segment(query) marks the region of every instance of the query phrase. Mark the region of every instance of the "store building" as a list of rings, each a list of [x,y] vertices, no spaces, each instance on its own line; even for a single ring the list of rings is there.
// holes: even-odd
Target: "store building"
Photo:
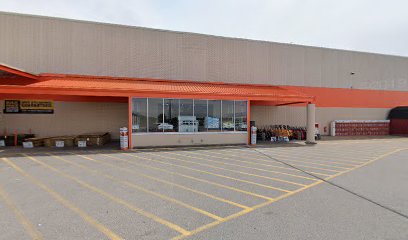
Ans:
[[[334,120],[350,119],[357,120],[384,120],[391,108],[408,105],[408,58],[403,57],[249,40],[90,22],[0,12],[0,108],[13,110],[13,100],[27,101],[32,108],[20,109],[18,115],[3,110],[0,115],[0,131],[11,132],[32,132],[40,136],[70,135],[91,132],[110,132],[113,138],[119,138],[119,128],[126,126],[132,130],[130,147],[144,146],[219,144],[248,143],[248,121],[255,121],[257,126],[276,124],[306,126],[308,121],[310,130],[317,122],[323,135],[329,134],[330,122]]]

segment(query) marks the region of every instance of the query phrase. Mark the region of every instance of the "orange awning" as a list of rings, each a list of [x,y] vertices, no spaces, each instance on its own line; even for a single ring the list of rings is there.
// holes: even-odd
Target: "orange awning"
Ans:
[[[262,85],[236,84],[205,82],[149,79],[127,78],[74,75],[52,74],[41,74],[31,81],[27,79],[17,79],[0,78],[0,93],[7,94],[45,94],[60,95],[83,96],[99,96],[122,97],[132,96],[147,97],[174,98],[192,98],[250,100],[274,102],[278,104],[305,102],[310,102],[315,101],[313,97],[299,92],[276,86]]]

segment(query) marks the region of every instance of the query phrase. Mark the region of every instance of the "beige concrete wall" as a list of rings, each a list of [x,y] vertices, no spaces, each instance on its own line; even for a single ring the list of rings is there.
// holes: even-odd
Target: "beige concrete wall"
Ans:
[[[291,107],[255,106],[251,106],[251,120],[255,121],[258,127],[270,125],[288,125],[306,127],[306,107]],[[316,108],[316,123],[319,123],[319,129],[321,134],[327,135],[329,134],[330,124],[333,120],[385,120],[390,109],[378,108]],[[328,129],[326,133],[324,131],[324,126]]]
[[[228,38],[204,35],[88,22],[14,14],[0,13],[0,61],[36,73],[45,72],[137,77],[242,83],[255,83],[277,85],[290,85],[307,86],[393,90],[408,90],[408,58],[393,56],[301,46],[296,45]],[[349,75],[353,71],[356,75]]]
[[[0,132],[6,130],[9,132],[16,130],[20,133],[28,133],[30,128],[34,134],[40,137],[56,136],[63,135],[72,135],[84,133],[99,132],[110,132],[113,139],[119,139],[119,127],[127,127],[128,115],[128,110],[127,103],[116,103],[60,102],[55,102],[55,110],[54,114],[4,114],[3,109],[4,101],[0,101],[1,110],[0,119]]]
[[[192,133],[184,134],[133,134],[132,139],[133,147],[159,146],[172,146],[195,145],[205,145],[228,144],[247,144],[247,133],[224,133],[206,133],[190,134]]]

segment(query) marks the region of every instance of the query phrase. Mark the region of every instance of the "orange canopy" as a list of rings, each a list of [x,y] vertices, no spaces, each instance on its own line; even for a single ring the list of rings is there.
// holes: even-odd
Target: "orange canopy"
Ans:
[[[314,102],[314,97],[281,87],[266,85],[234,84],[190,81],[166,80],[112,77],[77,75],[53,74],[45,74],[35,75],[4,66],[0,68],[0,94],[27,94],[83,96],[129,97],[130,96],[149,97],[172,98],[188,98],[246,100],[266,101],[276,103],[276,105],[291,103],[297,103]]]

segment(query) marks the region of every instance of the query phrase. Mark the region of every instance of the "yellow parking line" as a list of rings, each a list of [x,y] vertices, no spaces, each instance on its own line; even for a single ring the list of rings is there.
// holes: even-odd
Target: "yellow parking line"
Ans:
[[[296,162],[310,164],[320,166],[327,167],[336,168],[344,170],[347,170],[351,168],[342,167],[326,164],[322,164],[313,162],[298,160],[293,159],[289,157],[276,156],[278,157],[278,158],[282,160],[282,159],[286,161]]]
[[[354,152],[363,153],[367,153],[364,151],[355,151],[349,150],[345,153],[341,152],[342,149],[333,149],[329,151],[329,153],[323,149],[319,149],[319,151],[302,148],[297,148],[300,150],[296,152],[292,151],[294,149],[282,149],[266,148],[262,148],[263,151],[267,151],[275,154],[276,153],[281,153],[286,154],[284,153],[300,155],[306,154],[310,154],[314,156],[323,157],[327,157],[326,153],[329,154],[330,152],[330,156],[343,157],[345,156],[345,154],[349,154],[353,156],[355,154],[350,154]],[[247,151],[249,150],[237,150],[243,152],[247,156],[253,156],[254,154],[250,152]],[[230,154],[232,153],[236,153],[236,151],[232,152],[228,150],[224,152]],[[335,153],[339,152],[338,153],[338,154]],[[326,152],[321,152],[324,151]],[[241,156],[243,155],[238,155]]]
[[[190,170],[211,175],[220,177],[246,183],[262,187],[280,191],[285,192],[291,192],[291,191],[284,189],[279,188],[267,185],[254,182],[240,179],[235,178],[223,175],[210,172],[193,168],[175,164],[166,162],[164,162],[148,158],[144,158],[139,156],[134,155],[125,153],[122,154],[149,161],[156,162],[167,165],[173,166]]]
[[[309,157],[309,161],[310,160],[317,163],[322,164],[335,164],[342,165],[352,167],[354,167],[359,164],[352,164],[348,163],[340,162],[336,160],[330,160],[328,159],[332,159],[331,156],[324,159],[315,159],[315,157]],[[279,157],[286,157],[291,159],[295,159],[297,160],[301,159],[301,160],[305,158],[306,154],[301,157],[297,156],[290,155],[286,155],[274,154],[274,156]],[[338,165],[334,165],[332,166],[336,166]],[[341,167],[343,166],[339,166]]]
[[[323,168],[310,166],[309,165],[305,165],[294,163],[290,163],[291,165],[296,166],[308,168],[310,168],[326,171],[332,172],[339,173],[337,172],[342,172],[342,171],[330,169]],[[346,170],[348,170],[347,168]]]
[[[218,158],[220,157],[215,156],[202,154],[194,153],[199,155],[208,157],[209,158],[198,157],[194,156],[186,155],[171,153],[172,154],[181,156],[185,157],[201,159],[204,160],[218,163],[226,165],[236,166],[244,168],[252,169],[260,171],[268,172],[273,173],[285,175],[294,177],[299,178],[316,181],[316,179],[308,177],[306,177],[298,175],[291,174],[283,172],[276,171],[263,169],[245,166],[243,165],[229,163],[211,160],[207,159],[210,158],[214,158],[212,157]],[[251,164],[253,162],[249,162],[238,160],[232,160],[235,161],[242,162]],[[264,165],[266,164],[262,164],[260,165]]]
[[[393,151],[383,154],[367,162],[357,166],[344,172],[338,173],[329,177],[325,178],[325,180],[329,180],[336,177],[341,175],[345,173],[347,173],[353,170],[360,168],[376,161],[383,158],[401,151],[406,150],[408,149],[408,148],[403,148],[401,149],[397,149]]]
[[[327,176],[325,177],[332,176],[327,174],[317,172],[313,172],[309,171],[308,172],[316,175]],[[273,163],[275,163],[269,160],[257,159],[256,159],[256,160],[264,162]],[[297,170],[295,171],[301,172],[300,170],[296,169],[291,168],[293,169],[291,170]],[[271,166],[273,166],[272,164]]]
[[[321,170],[326,171],[338,173],[339,172],[343,172],[341,171],[335,170],[322,168],[316,167],[305,165],[294,163],[290,163],[291,165],[296,166],[304,167],[309,168]],[[330,175],[319,173],[316,174],[330,176],[332,175]],[[286,160],[282,160],[279,158],[275,158],[281,161],[285,161]],[[310,173],[312,173],[311,171]]]
[[[296,152],[293,152],[289,150],[276,150],[273,152],[285,154],[287,153],[292,154],[302,155],[303,153],[312,155],[317,156],[326,157],[329,155],[335,157],[346,157],[352,161],[356,161],[354,157],[356,155],[360,155],[364,157],[366,157],[372,154],[367,152],[364,150],[368,148],[359,148],[359,150],[351,149],[347,149],[347,151],[344,151],[343,148],[325,149],[326,148],[312,149],[303,148]],[[273,151],[273,149],[266,149],[264,150],[269,150]],[[378,147],[374,149],[378,150]]]
[[[213,227],[225,222],[232,220],[244,215],[248,214],[248,213],[260,208],[288,197],[305,190],[322,183],[324,181],[320,180],[297,190],[293,191],[294,192],[284,194],[272,200],[259,204],[255,206],[251,209],[246,211],[245,210],[231,215],[227,217],[225,217],[223,221],[219,221],[210,223],[206,225],[199,227],[191,231],[191,235],[193,235]],[[185,238],[186,237],[181,235],[173,238],[170,240],[180,240]]]
[[[219,167],[209,164],[195,162],[167,156],[168,155],[164,156],[151,153],[150,154],[150,155],[157,156],[163,158],[172,159],[180,162],[184,162],[196,164],[202,166],[208,167],[216,169],[220,169],[229,172],[237,173],[254,177],[267,179],[278,182],[282,182],[294,185],[303,187],[306,186],[305,184],[297,183],[281,179],[277,178],[269,177],[261,175],[244,172],[235,170],[233,170],[226,168]],[[278,190],[285,192],[285,190],[281,188],[275,188]],[[164,152],[167,153],[169,152]]]
[[[174,175],[180,176],[186,178],[201,182],[216,186],[234,191],[242,193],[253,196],[264,199],[269,200],[273,199],[273,198],[265,196],[251,192],[236,188],[221,184],[203,179],[198,178],[191,176],[167,170],[160,168],[147,165],[138,163],[134,163],[134,162],[129,160],[111,156],[109,155],[105,155],[105,156],[116,159],[121,161],[125,161],[132,165],[139,166],[141,166],[159,171],[168,173]]]
[[[224,219],[223,221],[219,221],[213,222],[203,226],[197,228],[191,231],[191,235],[197,234],[198,233],[216,226],[224,222],[229,221],[236,218],[244,215],[255,210],[266,206],[278,201],[289,197],[295,194],[303,191],[318,185],[325,182],[322,180],[320,180],[302,188],[296,190],[290,193],[284,194],[272,200],[259,204],[255,206],[251,209],[246,211],[242,211],[225,218]],[[395,153],[402,150],[408,150],[406,149],[397,149],[397,150],[384,154],[364,164],[355,167],[346,171],[337,174],[330,177],[324,180],[328,180],[352,171],[359,168],[367,165],[373,162]],[[180,240],[185,238],[185,236],[181,235],[173,238],[170,240]]]
[[[88,215],[57,193],[37,179],[32,176],[19,167],[9,160],[5,158],[2,158],[3,161],[29,180],[36,185],[45,191],[50,195],[57,201],[66,207],[80,216],[84,220],[92,226],[99,230],[101,232],[110,239],[115,240],[119,240],[124,239],[119,236]]]
[[[237,213],[231,215],[227,217],[220,221],[215,221],[197,228],[192,231],[191,230],[191,235],[201,232],[205,230],[223,223],[236,218],[244,215],[249,213],[250,212],[251,212],[255,209],[251,209],[247,210],[243,210]],[[170,239],[172,240],[179,240],[185,238],[185,236],[180,235],[173,238]]]
[[[286,156],[291,157],[295,155],[295,157],[300,157],[309,156],[318,160],[327,160],[327,156],[317,155],[304,152],[306,153],[303,153],[295,154],[292,152],[286,155],[281,155],[286,153],[284,153],[279,152],[279,153],[274,151],[270,151],[262,149],[261,151],[265,153],[266,154],[271,154],[274,156],[278,156],[276,155],[282,156]],[[358,162],[354,161],[342,160],[343,162],[347,162],[347,164],[351,164],[349,163],[355,164],[359,164],[363,163],[359,161]],[[333,157],[335,156],[331,156],[329,157]]]
[[[282,156],[294,157],[298,158],[302,158],[305,156],[307,156],[315,160],[322,161],[327,161],[328,158],[332,159],[335,158],[339,158],[341,159],[336,159],[336,162],[338,162],[342,164],[360,164],[365,162],[371,159],[371,158],[359,158],[363,160],[361,161],[352,161],[347,158],[344,158],[344,156],[335,156],[331,154],[330,155],[318,154],[313,154],[308,152],[296,154],[292,153],[286,154],[287,153],[282,153],[270,152],[270,154]]]
[[[199,163],[192,161],[185,160],[181,160],[177,158],[174,158],[165,156],[164,158],[176,159],[179,161],[185,161],[205,166],[210,166],[213,168],[215,168],[233,172],[239,173],[241,174],[254,176],[262,178],[270,179],[275,181],[282,182],[295,185],[303,187],[307,185],[299,183],[285,180],[284,179],[269,177],[261,175],[253,174],[250,173],[233,170],[228,169],[206,164]],[[184,155],[171,152],[165,152],[163,153],[171,154],[184,157],[201,159],[209,162],[213,162],[222,164],[227,165],[240,167],[250,169],[267,172],[272,172],[274,171],[265,170],[263,169],[250,167],[237,164],[227,163],[208,159],[204,158],[187,155]],[[301,176],[293,175],[299,177]]]
[[[284,169],[300,172],[300,170],[292,168],[287,167],[283,167],[279,166],[271,165],[271,167]],[[260,159],[256,158],[257,159],[253,159],[251,160],[258,161],[259,161],[271,163],[276,163],[269,160]],[[318,173],[313,173],[316,174],[325,176],[324,175],[326,174]],[[233,156],[242,157],[242,154],[241,156],[237,155],[233,155]],[[330,175],[325,175],[328,176]],[[228,159],[227,157],[226,159]],[[231,159],[230,157],[229,159]]]
[[[299,170],[287,167],[274,165],[268,165],[271,167],[276,168],[283,169],[291,171],[300,172]],[[239,161],[235,159],[230,157],[231,156],[234,157],[241,157],[244,155],[230,155],[230,156],[216,157],[216,158],[228,160]],[[251,162],[239,160],[241,162],[257,164],[259,164],[261,163]],[[253,159],[255,158],[251,158],[248,160],[252,160],[256,161],[257,160],[262,161],[262,159],[257,159],[259,158]],[[279,164],[281,165],[280,162]],[[212,152],[211,154],[213,154]],[[268,162],[270,162],[269,160]]]
[[[94,169],[91,169],[81,164],[69,161],[59,156],[57,156],[52,154],[50,155],[57,159],[80,168],[91,172],[96,173],[104,177],[113,181],[121,184],[138,190],[155,196],[170,202],[177,204],[193,211],[197,212],[214,219],[216,220],[220,220],[223,218],[208,212],[199,208],[195,207],[183,202],[156,192],[154,192],[127,181],[123,181],[113,177],[113,176],[106,174]],[[75,154],[77,156],[81,156],[76,154]]]
[[[189,235],[189,231],[175,224],[161,218],[153,214],[142,209],[136,207],[124,200],[116,197],[100,189],[78,179],[57,169],[26,154],[20,154],[44,167],[57,173],[62,176],[71,180],[83,187],[93,191],[119,204],[124,206],[137,213],[141,215],[151,219],[159,223],[184,235]]]
[[[4,189],[0,185],[0,198],[2,198],[6,204],[13,212],[18,220],[33,240],[39,240],[43,239],[43,237],[41,233],[36,229],[30,221],[25,215],[18,207],[15,203],[10,197]]]
[[[105,162],[94,159],[90,157],[79,155],[72,153],[70,154],[76,155],[84,159],[91,161],[96,162],[100,164],[118,169],[122,171],[128,172],[133,174],[134,173],[135,173],[146,178],[151,179],[158,182],[173,186],[189,191],[193,192],[197,194],[205,196],[209,198],[213,199],[241,208],[246,209],[250,208],[250,207],[221,198],[198,190],[194,189],[181,185],[171,182],[167,181],[136,171],[130,169]],[[108,157],[112,157],[111,156],[104,154],[100,154]]]

